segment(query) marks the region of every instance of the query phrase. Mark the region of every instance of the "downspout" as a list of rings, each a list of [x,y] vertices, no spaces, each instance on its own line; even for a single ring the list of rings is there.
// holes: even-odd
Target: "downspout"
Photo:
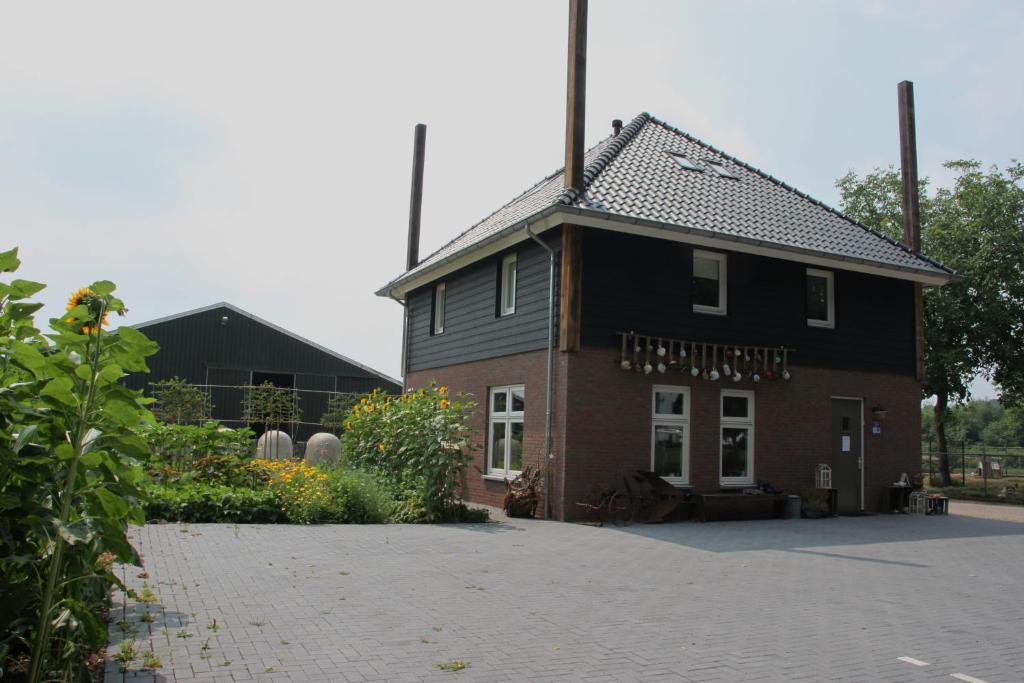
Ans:
[[[407,389],[406,382],[407,347],[408,327],[408,310],[407,303],[394,295],[390,291],[387,295],[403,307],[403,328],[401,352],[400,366],[400,370],[402,381],[403,390]]]
[[[556,252],[545,242],[535,235],[527,223],[525,229],[527,234],[549,254],[548,335],[547,358],[546,397],[545,432],[545,450],[546,454],[543,473],[544,501],[544,519],[550,519],[550,469],[554,460],[552,426],[553,382],[554,334],[555,327],[554,312],[555,295],[554,286]]]

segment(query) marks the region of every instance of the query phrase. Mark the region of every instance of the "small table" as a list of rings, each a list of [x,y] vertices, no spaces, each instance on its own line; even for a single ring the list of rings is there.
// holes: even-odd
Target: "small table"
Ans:
[[[912,488],[908,486],[882,486],[881,506],[880,511],[883,513],[903,513],[909,506],[909,499]]]
[[[929,496],[926,500],[926,515],[948,515],[949,502],[949,498],[945,496],[936,495],[934,496]]]

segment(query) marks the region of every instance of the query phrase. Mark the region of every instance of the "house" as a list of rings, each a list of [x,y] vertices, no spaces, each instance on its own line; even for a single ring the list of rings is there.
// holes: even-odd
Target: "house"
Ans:
[[[297,390],[301,419],[287,429],[298,442],[323,429],[317,424],[333,393],[368,393],[376,387],[393,394],[401,392],[401,383],[397,380],[225,302],[220,303],[164,317],[134,326],[160,345],[160,351],[148,360],[151,373],[130,375],[126,384],[133,389],[146,389],[152,383],[176,377],[208,390],[213,406],[212,417],[229,426],[242,426],[244,387],[269,382],[278,387]],[[263,425],[250,425],[259,434]]]
[[[956,276],[946,268],[868,228],[742,161],[644,113],[586,152],[582,189],[567,183],[561,170],[547,177],[379,290],[405,304],[407,316],[404,362],[406,388],[438,382],[473,395],[479,404],[473,420],[482,437],[468,482],[469,500],[499,506],[505,483],[528,463],[542,464],[544,457],[550,272],[556,316],[549,497],[554,518],[571,519],[592,488],[613,485],[629,470],[653,470],[675,485],[699,493],[742,490],[763,481],[790,492],[814,486],[817,466],[829,464],[841,511],[877,510],[882,487],[920,470],[920,390],[915,288],[941,285]],[[560,267],[550,270],[547,248],[554,248]]]

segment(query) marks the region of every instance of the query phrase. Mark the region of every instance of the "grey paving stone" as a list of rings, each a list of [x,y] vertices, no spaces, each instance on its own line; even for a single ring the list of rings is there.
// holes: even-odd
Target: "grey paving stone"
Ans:
[[[108,664],[105,681],[555,681],[934,681],[959,671],[993,683],[1018,680],[1024,665],[1024,612],[1013,598],[1024,583],[1024,525],[972,507],[970,516],[954,514],[947,517],[878,517],[600,528],[536,521],[506,521],[487,525],[385,526],[276,526],[190,525],[186,534],[176,525],[153,525],[131,530],[159,601],[143,607],[118,594],[113,613],[138,629],[135,638],[142,648],[151,647],[164,664],[155,675],[119,674],[115,661]],[[455,660],[466,660],[470,668],[451,674],[436,667]],[[122,572],[129,586],[141,589],[137,568]],[[896,661],[902,655],[927,661],[927,668]],[[124,635],[111,623],[112,653]],[[138,621],[145,611],[156,617],[151,625]],[[183,628],[194,635],[184,640],[175,635]]]

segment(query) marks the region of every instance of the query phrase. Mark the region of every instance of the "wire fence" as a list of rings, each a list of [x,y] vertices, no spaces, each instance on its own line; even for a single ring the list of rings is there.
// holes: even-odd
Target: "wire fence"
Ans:
[[[957,497],[985,500],[1024,502],[1024,448],[1007,446],[997,447],[962,442],[956,445],[950,444],[949,452],[940,452],[929,439],[922,454],[922,471],[927,477],[930,487],[943,488]],[[942,470],[942,459],[948,460],[950,479],[948,484],[943,481]]]

